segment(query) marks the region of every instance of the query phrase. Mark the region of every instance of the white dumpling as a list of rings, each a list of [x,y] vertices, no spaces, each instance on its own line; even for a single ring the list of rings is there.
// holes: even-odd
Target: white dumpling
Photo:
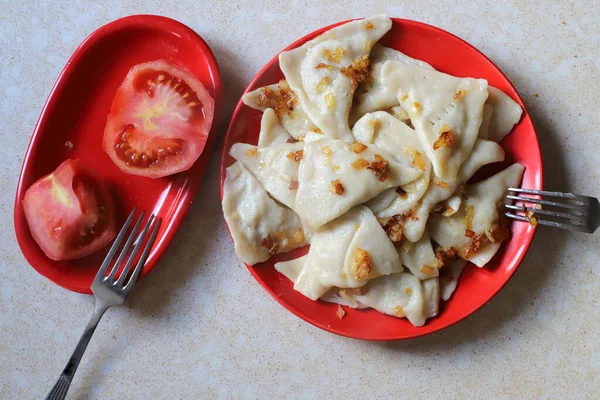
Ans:
[[[492,86],[488,87],[489,96],[487,100],[487,104],[491,105],[493,109],[488,130],[488,139],[499,143],[512,129],[520,120],[522,113],[522,109],[519,104],[502,91]]]
[[[279,54],[279,63],[288,83],[297,96],[301,107],[322,132],[330,137],[351,142],[352,138],[348,123],[348,119],[354,92],[359,83],[368,77],[369,65],[368,56],[372,47],[391,27],[391,19],[382,15],[350,22],[327,31],[298,48]]]
[[[320,299],[321,300],[359,309],[366,307],[358,303],[353,297],[352,297],[346,293],[355,289],[346,289],[332,288],[324,294]],[[274,265],[275,269],[293,282],[295,282],[308,259],[308,255],[305,255],[292,260],[280,262]]]
[[[380,312],[400,318],[406,317],[414,326],[422,326],[428,318],[436,316],[439,311],[440,288],[438,279],[434,278],[423,281],[408,273],[397,273],[372,280],[358,290],[347,289],[339,291],[330,291],[321,300],[332,302],[356,308],[372,308]]]
[[[344,288],[357,288],[363,286],[371,279],[401,271],[402,267],[396,250],[373,214],[367,207],[358,206],[322,227],[311,237],[311,245],[306,262],[301,272],[295,281],[294,289],[300,292],[310,299],[315,300],[323,296],[331,287]]]
[[[447,248],[453,248],[461,257],[470,261],[479,267],[483,266],[494,256],[506,234],[502,221],[501,204],[506,192],[509,187],[518,187],[525,167],[519,164],[514,164],[504,170],[485,180],[467,187],[465,198],[458,212],[450,217],[434,214],[429,218],[428,229],[430,236],[439,244]]]
[[[308,132],[313,131],[317,128],[298,104],[298,99],[296,95],[284,79],[277,84],[270,85],[257,89],[242,96],[242,100],[247,106],[260,111],[265,111],[269,108],[273,110],[276,116],[281,124],[291,136],[298,140],[304,137]]]
[[[372,199],[367,205],[381,218],[402,214],[413,208],[426,191],[430,181],[431,164],[424,155],[422,148],[414,130],[385,111],[377,111],[365,115],[355,124],[352,130],[353,135],[357,141],[367,144],[372,144],[385,150],[395,156],[396,160],[402,164],[409,165],[421,170],[423,174],[417,179],[406,185],[401,186],[401,190],[391,188]]]
[[[223,188],[223,195],[222,206],[225,218],[234,241],[235,253],[246,263],[252,265],[266,260],[273,254],[290,250],[308,244],[307,239],[299,218],[294,212],[279,204],[271,198],[256,179],[238,162],[228,168]]]
[[[461,259],[457,259],[444,266],[444,274],[441,274],[439,278],[440,292],[440,297],[445,301],[449,300],[452,295],[456,289],[459,278],[463,270],[466,265],[466,261]]]
[[[410,270],[415,276],[421,280],[425,280],[439,276],[438,263],[431,241],[426,231],[418,242],[413,243],[405,239],[398,248],[398,251],[402,265]]]
[[[371,62],[371,78],[366,81],[358,88],[354,97],[353,106],[350,116],[350,124],[351,126],[360,118],[367,113],[397,106],[399,103],[396,92],[390,89],[383,81],[381,72],[384,62],[390,60],[394,60],[409,64],[431,69],[433,68],[426,62],[412,58],[397,50],[376,44],[371,51],[369,58]]]
[[[299,166],[298,177],[299,184],[294,209],[301,217],[307,228],[313,230],[341,215],[356,205],[368,201],[390,187],[401,186],[413,181],[421,176],[422,171],[397,162],[392,155],[377,146],[357,143],[350,145],[343,141],[325,138],[318,140],[310,140],[304,143],[303,159]]]
[[[406,110],[427,157],[431,162],[436,176],[447,181],[454,181],[462,164],[469,156],[477,138],[482,119],[483,107],[488,95],[488,82],[482,79],[459,78],[429,69],[396,61],[386,61],[382,69],[383,83],[396,91],[400,105]]]
[[[298,185],[298,171],[300,162],[302,158],[304,143],[299,142],[295,143],[284,143],[263,148],[243,143],[237,143],[233,145],[230,151],[231,156],[244,165],[262,185],[267,192],[273,196],[276,200],[293,209],[294,207]]]
[[[264,111],[261,120],[261,126],[258,141],[258,147],[268,147],[272,145],[276,145],[286,143],[292,138],[279,122],[273,109],[269,108]]]
[[[482,116],[482,121],[480,126],[478,138],[481,139],[488,140],[490,127],[492,116],[494,109],[491,104],[485,103]],[[489,101],[489,95],[487,101]],[[489,89],[491,87],[488,87],[488,91]]]
[[[435,207],[441,202],[452,196],[457,190],[462,182],[468,181],[475,173],[478,169],[484,165],[504,160],[504,151],[497,143],[485,140],[478,140],[476,143],[470,156],[460,169],[457,178],[454,182],[445,182],[436,177],[432,174],[430,185],[422,198],[418,203],[416,207],[411,210],[410,215],[412,217],[406,219],[402,227],[403,234],[409,241],[416,242],[421,238],[425,230],[426,224],[430,214]]]
[[[274,265],[275,269],[286,277],[293,282],[295,281],[300,273],[306,262],[308,255],[305,255],[298,258],[292,260],[279,262]]]
[[[423,312],[424,319],[428,319],[438,315],[439,310],[440,290],[440,283],[438,278],[431,278],[421,282],[423,290],[424,303]]]
[[[425,309],[423,288],[419,279],[412,275],[407,273],[397,273],[370,281],[365,288],[367,292],[363,295],[355,295],[353,296],[359,303],[383,313],[398,317],[406,317],[413,325],[418,326],[424,325],[426,318],[424,311]]]

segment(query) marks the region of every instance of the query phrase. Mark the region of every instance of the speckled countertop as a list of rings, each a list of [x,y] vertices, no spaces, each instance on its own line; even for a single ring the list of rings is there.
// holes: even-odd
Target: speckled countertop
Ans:
[[[485,308],[452,328],[420,339],[393,343],[371,343],[342,338],[313,327],[284,310],[265,293],[236,259],[222,217],[218,195],[219,156],[217,150],[202,186],[177,237],[156,270],[139,284],[127,307],[111,309],[102,320],[74,380],[69,399],[341,398],[350,399],[389,398],[530,399],[534,398],[597,399],[600,395],[600,234],[593,236],[540,229],[525,261],[507,286]],[[21,162],[33,128],[54,81],[78,43],[99,26],[121,16],[139,13],[159,14],[175,18],[198,31],[211,46],[220,65],[226,93],[220,135],[241,92],[260,67],[287,44],[313,30],[336,21],[378,13],[418,20],[446,29],[478,47],[504,71],[523,96],[538,130],[544,158],[546,188],[572,191],[600,196],[599,146],[600,106],[600,3],[596,1],[483,1],[368,1],[346,1],[339,5],[322,1],[250,2],[186,0],[136,1],[0,1],[0,160],[0,324],[0,399],[42,399],[54,383],[80,335],[93,305],[93,297],[68,292],[37,274],[27,263],[17,247],[13,226],[13,198]]]

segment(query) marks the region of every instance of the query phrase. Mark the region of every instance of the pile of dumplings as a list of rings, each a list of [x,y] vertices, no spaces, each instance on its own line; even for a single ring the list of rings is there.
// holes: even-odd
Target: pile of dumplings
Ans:
[[[245,105],[263,112],[258,144],[235,143],[229,152],[236,162],[227,169],[222,202],[224,214],[234,241],[236,254],[250,266],[268,260],[272,255],[310,244],[308,254],[294,260],[277,263],[274,267],[294,283],[294,289],[310,299],[328,301],[355,308],[372,308],[389,315],[407,319],[417,327],[438,313],[440,299],[449,300],[466,260],[482,268],[494,255],[510,233],[499,206],[508,187],[519,187],[524,167],[518,163],[479,183],[465,184],[482,166],[504,160],[504,152],[499,143],[520,119],[522,111],[519,105],[499,89],[489,86],[485,79],[459,78],[435,70],[427,63],[376,43],[392,27],[390,18],[379,15],[333,28],[300,47],[280,54],[279,63],[286,79],[243,95]]]

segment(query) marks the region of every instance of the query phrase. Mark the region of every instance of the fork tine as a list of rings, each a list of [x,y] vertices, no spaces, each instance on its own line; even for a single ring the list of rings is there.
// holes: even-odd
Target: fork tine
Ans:
[[[126,291],[127,290],[131,289],[135,283],[145,263],[148,256],[150,250],[155,240],[162,221],[162,218],[157,218],[155,222],[154,226],[146,245],[140,258],[125,287]]]
[[[526,202],[545,205],[566,208],[573,210],[582,210],[583,206],[581,205],[576,205],[565,203],[555,202],[546,200],[510,195],[504,196],[508,199],[524,202]]]
[[[583,213],[579,212],[579,215],[572,214],[545,210],[543,209],[537,209],[529,207],[523,207],[509,204],[505,204],[505,207],[513,210],[526,212],[530,211],[534,213],[534,214],[551,216],[556,217],[576,220],[582,222],[584,221],[584,217]]]
[[[98,272],[95,279],[103,279],[104,275],[114,256],[119,247],[119,246],[129,227],[134,216],[137,211],[137,207],[134,207],[113,243]]]
[[[589,229],[583,224],[578,225],[572,224],[555,222],[542,219],[537,219],[537,224],[541,225],[550,226],[558,228],[571,230],[583,232],[589,232]],[[521,221],[527,222],[531,222],[527,217],[520,215],[514,214],[507,211],[504,215],[509,218],[515,219]]]
[[[570,199],[580,201],[585,203],[588,201],[588,197],[574,194],[570,193],[566,193],[553,191],[548,191],[528,189],[514,188],[509,188],[508,191],[533,195],[538,195],[552,197],[556,197]]]
[[[149,229],[155,217],[153,213],[149,218],[148,221],[144,227],[138,238],[138,241],[135,246],[125,266],[118,279],[115,283],[116,286],[122,285],[131,268],[136,257],[143,243]]]
[[[131,245],[136,235],[142,220],[146,212],[142,211],[135,224],[126,242],[121,251],[117,260],[114,264],[109,275],[105,278],[107,280],[113,281],[117,272]]]

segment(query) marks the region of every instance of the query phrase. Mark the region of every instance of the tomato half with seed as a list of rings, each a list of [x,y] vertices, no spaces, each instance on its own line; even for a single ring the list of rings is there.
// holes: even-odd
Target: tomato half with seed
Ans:
[[[23,200],[24,214],[33,237],[48,258],[59,261],[79,258],[90,254],[102,248],[112,241],[116,235],[116,220],[113,200],[107,188],[95,175],[85,168],[76,160],[66,160],[53,172],[34,183],[26,192]]]
[[[187,71],[166,60],[159,60],[135,65],[128,73],[115,95],[103,137],[103,147],[113,161],[123,172],[153,178],[159,178],[189,169],[202,153],[211,127],[214,110],[214,101],[200,81]]]

